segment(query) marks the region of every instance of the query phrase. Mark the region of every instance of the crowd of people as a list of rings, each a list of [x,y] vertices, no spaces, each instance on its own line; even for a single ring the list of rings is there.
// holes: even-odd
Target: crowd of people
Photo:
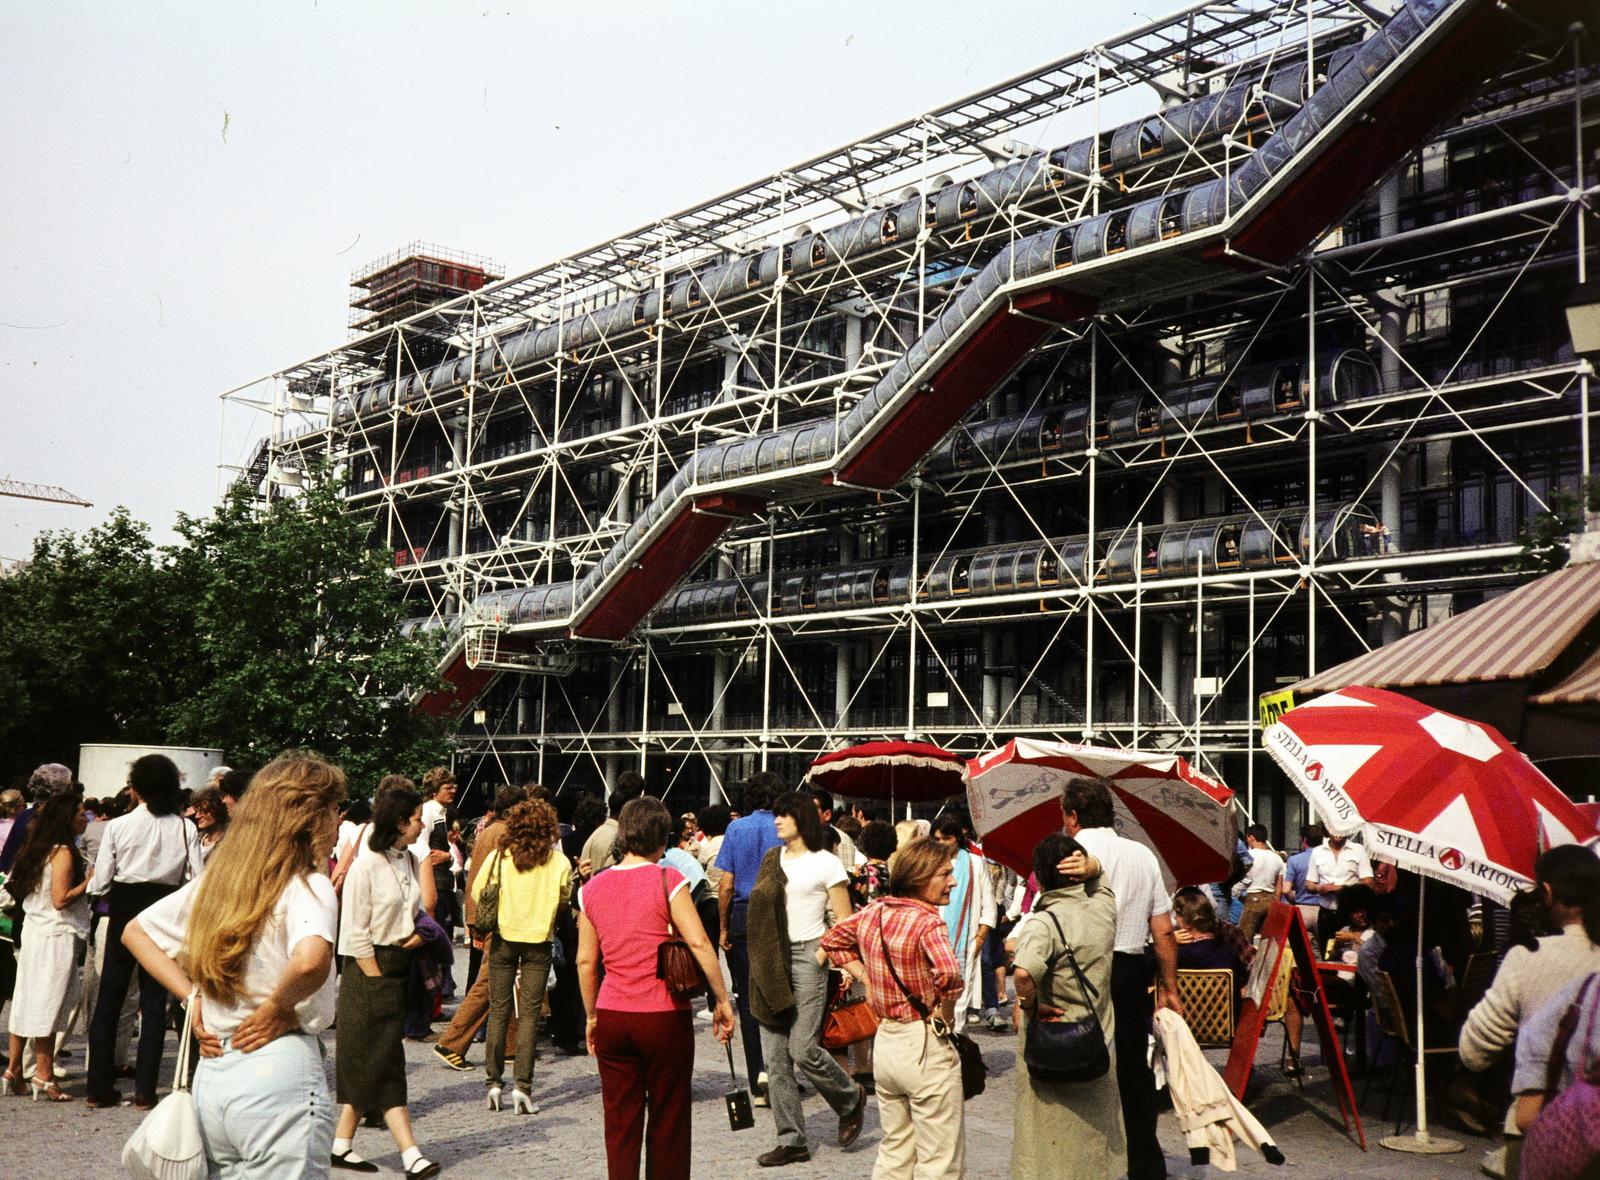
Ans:
[[[1241,1006],[1265,919],[1279,900],[1298,906],[1330,970],[1326,996],[1349,1027],[1383,981],[1414,995],[1417,922],[1437,949],[1423,961],[1430,1043],[1459,1039],[1461,1109],[1494,1110],[1508,1149],[1485,1166],[1516,1177],[1518,1136],[1540,1116],[1551,1076],[1578,1077],[1600,1050],[1600,859],[1588,848],[1555,848],[1540,858],[1536,888],[1508,910],[1435,888],[1424,916],[1406,878],[1372,862],[1360,845],[1306,827],[1295,855],[1274,851],[1262,826],[1247,828],[1228,882],[1170,893],[1152,850],[1117,833],[1110,784],[1083,776],[1063,783],[1060,831],[1040,841],[1026,877],[990,861],[959,812],[897,822],[876,802],[851,805],[762,771],[740,787],[736,801],[675,817],[635,773],[623,775],[608,794],[554,796],[538,784],[500,786],[475,822],[456,813],[457,784],[447,769],[381,779],[369,798],[353,798],[340,769],[310,754],[287,754],[251,774],[224,769],[191,795],[165,756],[138,758],[118,798],[86,800],[67,766],[42,765],[20,790],[0,793],[0,867],[15,933],[0,945],[0,1000],[9,1000],[8,1092],[99,1108],[123,1104],[118,1078],[132,1079],[132,1105],[154,1107],[169,1031],[194,1040],[193,1093],[211,1174],[269,1177],[379,1171],[356,1147],[361,1127],[386,1128],[408,1177],[440,1173],[416,1139],[409,1111],[407,1040],[428,1042],[439,1065],[463,1072],[479,1039],[487,1111],[539,1115],[536,1062],[543,1033],[560,1053],[594,1057],[609,1175],[690,1176],[697,1022],[742,1055],[753,1105],[770,1111],[771,1141],[754,1162],[773,1168],[812,1160],[801,1082],[834,1112],[840,1151],[861,1138],[870,1102],[879,1112],[875,1178],[961,1177],[966,1167],[965,1100],[973,1088],[971,1028],[1016,1036],[1010,1174],[1019,1177],[1165,1176],[1149,1047],[1154,1009],[1183,1014],[1182,970],[1226,968]],[[1028,1056],[1052,1025],[1098,1044],[1102,1064],[1066,1081]],[[89,1051],[81,1096],[62,1087],[64,1042],[86,1026]],[[1503,957],[1482,997],[1462,995],[1465,953]],[[839,1007],[864,1001],[873,1028],[843,1043],[828,1033]],[[1291,1072],[1299,1072],[1303,1013],[1292,1003],[1285,1015]],[[1567,1009],[1588,1005],[1562,1061],[1551,1062]],[[464,988],[452,977],[458,936],[470,947]]]

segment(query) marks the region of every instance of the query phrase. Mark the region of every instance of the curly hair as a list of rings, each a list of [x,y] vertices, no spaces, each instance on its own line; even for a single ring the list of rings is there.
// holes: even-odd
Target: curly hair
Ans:
[[[423,774],[421,789],[425,799],[432,799],[442,786],[454,784],[456,780],[454,773],[444,766],[435,766]]]
[[[532,799],[516,804],[505,816],[506,831],[501,846],[508,852],[517,870],[526,872],[547,863],[560,837],[558,820],[554,809],[544,800]]]
[[[190,800],[190,806],[197,818],[201,812],[205,812],[212,820],[219,832],[227,826],[230,818],[219,788],[208,786],[194,792]]]

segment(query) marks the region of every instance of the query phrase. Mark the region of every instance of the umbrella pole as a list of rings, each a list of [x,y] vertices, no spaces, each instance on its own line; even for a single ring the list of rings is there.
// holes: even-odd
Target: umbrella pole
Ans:
[[[1465,1148],[1460,1142],[1445,1138],[1433,1138],[1428,1131],[1426,1105],[1423,960],[1424,956],[1424,911],[1426,875],[1419,877],[1417,936],[1414,965],[1416,1010],[1415,1043],[1416,1131],[1412,1136],[1389,1136],[1379,1141],[1381,1146],[1397,1151],[1425,1154],[1444,1154],[1461,1152]]]

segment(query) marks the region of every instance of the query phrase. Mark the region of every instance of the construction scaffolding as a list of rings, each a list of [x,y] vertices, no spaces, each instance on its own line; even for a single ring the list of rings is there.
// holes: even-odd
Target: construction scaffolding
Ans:
[[[1575,5],[1450,0],[1196,3],[1162,19],[563,260],[424,309],[224,395],[270,416],[249,480],[270,495],[315,459],[335,462],[415,609],[415,629],[440,636],[449,690],[419,702],[441,715],[483,710],[457,741],[468,774],[586,788],[638,767],[657,790],[693,802],[762,766],[794,778],[817,752],[870,737],[916,735],[971,753],[1021,733],[1181,750],[1230,783],[1279,835],[1301,818],[1297,798],[1258,753],[1257,696],[1515,585],[1522,528],[1590,472],[1590,363],[1572,354],[1561,307],[1584,271],[1594,213],[1596,56]]]

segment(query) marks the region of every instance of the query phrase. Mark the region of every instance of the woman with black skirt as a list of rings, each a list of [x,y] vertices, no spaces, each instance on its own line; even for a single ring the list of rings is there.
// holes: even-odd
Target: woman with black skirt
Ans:
[[[352,961],[341,974],[337,1010],[336,1099],[342,1105],[333,1145],[332,1167],[372,1173],[379,1169],[351,1149],[360,1113],[381,1111],[410,1178],[436,1176],[441,1166],[424,1158],[416,1144],[408,1113],[403,1040],[406,993],[413,952],[423,942],[415,929],[415,916],[423,901],[415,858],[406,849],[421,833],[421,795],[408,783],[383,786],[374,804],[371,835],[344,879],[338,950]]]

